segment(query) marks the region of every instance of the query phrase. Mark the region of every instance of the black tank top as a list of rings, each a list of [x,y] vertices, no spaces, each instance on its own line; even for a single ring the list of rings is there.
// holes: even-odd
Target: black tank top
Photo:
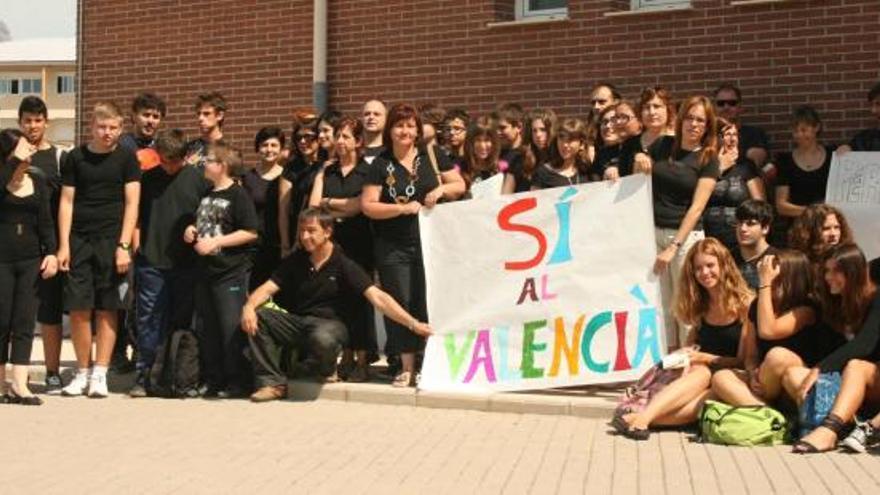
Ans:
[[[697,344],[699,344],[701,352],[717,355],[723,357],[736,357],[742,330],[742,322],[738,319],[726,325],[713,325],[702,319],[697,336]]]

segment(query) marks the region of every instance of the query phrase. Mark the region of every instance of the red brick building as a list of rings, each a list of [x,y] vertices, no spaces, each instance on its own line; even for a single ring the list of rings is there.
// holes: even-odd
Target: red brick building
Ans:
[[[449,107],[461,106],[474,113],[486,112],[499,102],[514,101],[528,107],[550,107],[565,115],[585,115],[592,83],[609,79],[632,99],[643,86],[661,84],[671,89],[676,97],[709,91],[721,81],[733,81],[742,87],[747,108],[746,121],[766,127],[776,149],[789,147],[788,116],[795,105],[814,104],[826,121],[825,140],[838,143],[872,122],[864,100],[868,88],[880,78],[880,0],[328,0],[327,71],[329,105],[344,112],[357,112],[364,99],[377,94],[390,101],[433,102]],[[257,127],[276,123],[288,128],[292,108],[312,104],[313,1],[307,0],[91,0],[81,2],[81,102],[85,111],[99,99],[113,99],[126,106],[137,91],[152,89],[168,100],[171,111],[166,123],[195,132],[192,102],[199,91],[221,90],[230,100],[226,131],[236,144],[248,149]]]

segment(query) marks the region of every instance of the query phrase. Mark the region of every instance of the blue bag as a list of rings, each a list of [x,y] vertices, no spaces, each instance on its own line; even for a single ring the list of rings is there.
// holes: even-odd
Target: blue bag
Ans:
[[[816,382],[807,395],[799,411],[799,424],[800,436],[803,437],[818,427],[831,411],[832,407],[840,389],[841,381],[841,374],[838,372],[829,372],[827,373],[820,373]]]

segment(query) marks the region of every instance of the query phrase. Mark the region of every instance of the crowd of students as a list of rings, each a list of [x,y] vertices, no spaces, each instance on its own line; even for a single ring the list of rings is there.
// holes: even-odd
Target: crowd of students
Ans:
[[[259,162],[246,166],[239,151],[224,140],[223,124],[230,109],[220,93],[201,94],[194,103],[200,135],[189,141],[180,129],[160,130],[167,106],[155,93],[138,94],[131,105],[131,132],[123,133],[125,117],[116,105],[107,101],[92,108],[89,142],[64,154],[47,142],[48,108],[38,97],[25,97],[19,109],[20,129],[0,133],[3,190],[0,195],[0,324],[3,363],[13,363],[11,384],[2,390],[5,402],[40,404],[26,384],[35,317],[41,326],[50,394],[107,396],[106,375],[118,343],[133,343],[137,381],[129,395],[140,397],[150,393],[149,373],[162,341],[172,329],[192,328],[200,338],[202,395],[266,401],[284,397],[290,365],[323,380],[366,381],[378,352],[374,309],[385,314],[386,353],[393,386],[415,386],[426,335],[425,285],[417,213],[445,201],[467,200],[476,184],[502,174],[498,195],[619,178],[636,173],[651,175],[657,256],[652,270],[661,278],[668,336],[670,347],[700,345],[690,356],[696,367],[642,413],[616,420],[621,432],[642,439],[651,425],[689,422],[710,393],[734,402],[767,401],[805,388],[834,346],[849,349],[880,329],[869,329],[873,284],[855,272],[867,270],[841,213],[822,203],[833,149],[820,141],[822,122],[816,110],[804,105],[792,114],[793,151],[771,158],[766,133],[742,122],[743,98],[736,85],[722,84],[711,96],[693,95],[676,104],[666,88],[646,87],[635,101],[625,101],[611,83],[593,87],[590,116],[559,118],[553,111],[502,104],[490,115],[472,116],[464,110],[366,101],[359,116],[296,110],[291,134],[271,125],[257,130],[253,143]],[[68,312],[78,368],[67,385],[60,378],[61,315]],[[880,127],[864,130],[837,152],[880,150]],[[838,352],[833,366],[876,361],[873,347]],[[860,370],[862,394],[875,397],[876,364]],[[880,125],[880,83],[867,96]],[[852,420],[851,407],[834,413],[842,425]],[[821,450],[827,438],[805,439]],[[297,357],[285,361],[281,356],[292,347]]]

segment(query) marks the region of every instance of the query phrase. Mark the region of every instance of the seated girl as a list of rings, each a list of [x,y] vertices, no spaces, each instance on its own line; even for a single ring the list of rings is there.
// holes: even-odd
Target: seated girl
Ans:
[[[681,376],[657,394],[643,411],[615,417],[611,425],[621,434],[634,440],[646,440],[649,436],[649,428],[657,426],[677,426],[695,422],[705,400],[710,397],[710,383],[713,372],[720,369],[742,367],[749,350],[749,343],[754,342],[747,311],[753,297],[727,249],[715,238],[699,240],[688,252],[681,274],[680,289],[676,295],[675,311],[678,318],[692,327],[684,349],[689,358],[690,365]]]

